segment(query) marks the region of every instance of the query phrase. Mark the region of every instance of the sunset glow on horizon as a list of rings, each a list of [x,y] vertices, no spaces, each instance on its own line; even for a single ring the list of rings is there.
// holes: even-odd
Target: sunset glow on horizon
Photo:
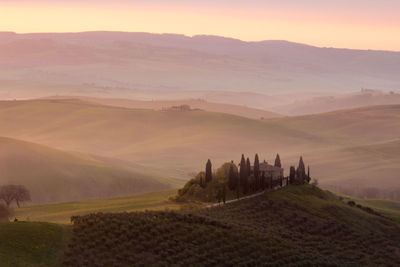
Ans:
[[[400,2],[391,0],[378,1],[364,0],[347,1],[341,0],[330,3],[326,1],[308,0],[303,1],[285,0],[279,2],[252,0],[228,1],[224,0],[216,1],[207,0],[203,1],[163,1],[157,0],[143,1],[131,0],[107,1],[101,0],[67,1],[62,0],[48,1],[11,1],[5,0],[0,5],[0,31],[12,31],[20,33],[43,32],[74,32],[104,30],[113,31],[164,33],[173,33],[189,35],[205,34],[232,37],[247,41],[274,40],[285,40],[319,46],[328,47],[337,47],[361,49],[400,50]]]

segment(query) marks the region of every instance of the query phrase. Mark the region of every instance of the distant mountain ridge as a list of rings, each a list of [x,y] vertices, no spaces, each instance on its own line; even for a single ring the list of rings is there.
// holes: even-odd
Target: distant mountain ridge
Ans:
[[[284,41],[243,42],[235,39],[212,36],[199,36],[189,37],[182,35],[116,32],[85,32],[81,33],[48,33],[26,34],[0,33],[0,98],[7,91],[11,98],[14,93],[1,85],[5,81],[26,82],[25,91],[32,92],[32,87],[29,83],[38,82],[51,91],[43,94],[41,88],[34,87],[35,96],[39,97],[56,93],[52,86],[63,84],[69,87],[91,85],[109,87],[109,97],[131,97],[139,91],[153,93],[160,99],[167,99],[168,94],[185,91],[216,92],[252,92],[269,95],[288,93],[320,92],[324,93],[357,91],[361,88],[377,88],[383,90],[400,90],[400,79],[398,73],[400,66],[400,52],[321,48]],[[86,95],[97,96],[89,86],[83,90]],[[66,88],[63,94],[79,93]],[[239,104],[241,100],[236,100],[235,104]]]

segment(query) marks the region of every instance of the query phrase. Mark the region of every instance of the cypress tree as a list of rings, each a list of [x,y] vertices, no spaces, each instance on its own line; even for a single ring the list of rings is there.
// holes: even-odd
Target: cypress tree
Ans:
[[[211,182],[212,178],[212,165],[210,159],[208,159],[206,166],[205,181],[206,184],[210,182]]]
[[[262,174],[260,183],[261,185],[260,186],[262,190],[265,190],[265,171],[263,171]]]
[[[246,172],[247,170],[246,185],[245,183],[246,187],[244,189],[246,195],[249,192],[250,186],[249,182],[251,174],[251,165],[250,160],[251,159],[247,158],[246,163]]]
[[[307,181],[309,184],[311,179],[310,174],[310,167],[308,164],[307,173]]]
[[[296,167],[292,166],[291,165],[290,170],[289,183],[292,184],[294,184],[295,180],[296,170],[295,172],[295,168]]]
[[[259,163],[259,159],[258,154],[255,155],[254,166],[254,171],[253,169],[254,177],[254,190],[257,191],[260,189],[260,184],[259,169],[260,171]]]
[[[282,167],[280,157],[278,153],[276,156],[276,157],[274,166],[277,167],[281,168]]]
[[[246,163],[247,176],[249,177],[251,174],[251,164],[249,158],[247,158]]]
[[[248,175],[247,166],[246,161],[243,154],[242,155],[240,166],[240,185],[242,189],[242,191],[245,195],[247,193]]]
[[[228,174],[228,185],[230,190],[233,191],[236,189],[237,183],[237,176],[235,172],[234,173],[233,163],[231,163]]]
[[[302,183],[302,185],[305,181],[306,175],[305,171],[305,167],[304,162],[302,157],[301,155],[299,162],[299,164],[297,170],[297,175],[299,179],[300,183]]]

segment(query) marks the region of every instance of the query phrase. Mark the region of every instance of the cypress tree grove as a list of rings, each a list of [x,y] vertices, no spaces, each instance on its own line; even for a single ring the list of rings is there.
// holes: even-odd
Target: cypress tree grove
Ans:
[[[255,155],[254,166],[254,171],[253,169],[254,177],[254,191],[258,191],[260,189],[260,185],[259,168],[259,159],[258,154]]]
[[[212,178],[212,165],[210,159],[208,159],[206,166],[205,181],[206,184],[210,182],[211,182]]]
[[[274,167],[275,166],[281,168],[282,167],[280,157],[278,153],[276,156]]]

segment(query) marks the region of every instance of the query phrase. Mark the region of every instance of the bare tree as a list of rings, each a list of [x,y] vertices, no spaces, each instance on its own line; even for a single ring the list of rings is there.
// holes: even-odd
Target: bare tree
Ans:
[[[11,204],[14,199],[15,191],[15,185],[6,185],[0,187],[0,199],[1,199],[6,203],[7,207],[10,207]]]
[[[11,207],[10,206],[13,201],[16,201],[17,206],[20,207],[20,202],[29,201],[31,200],[30,194],[28,190],[22,185],[5,185],[0,187],[0,199],[1,199],[6,203],[7,207]]]
[[[20,202],[32,201],[31,200],[30,192],[26,189],[26,187],[22,185],[18,185],[16,189],[15,200],[19,209],[20,205]]]

